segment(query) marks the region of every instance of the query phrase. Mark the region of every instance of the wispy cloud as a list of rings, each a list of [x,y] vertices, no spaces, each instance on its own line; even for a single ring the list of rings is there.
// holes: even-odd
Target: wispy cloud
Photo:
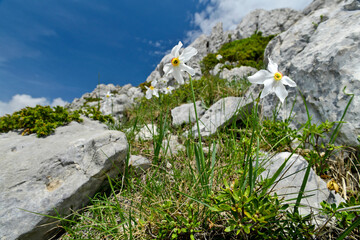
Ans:
[[[23,108],[27,107],[35,107],[36,105],[40,105],[47,106],[45,105],[56,106],[63,106],[68,103],[60,98],[57,98],[50,101],[44,97],[38,98],[33,98],[32,96],[24,94],[18,94],[13,96],[11,100],[8,102],[4,102],[0,101],[0,116],[2,116],[6,114],[10,114]]]
[[[205,9],[201,11],[194,14],[193,23],[198,30],[196,31],[191,31],[187,33],[187,37],[193,40],[201,34],[210,34],[213,26],[219,22],[223,22],[223,28],[226,30],[234,29],[240,22],[243,17],[252,11],[256,9],[262,9],[269,10],[279,8],[283,8],[287,7],[292,8],[296,10],[301,10],[307,6],[313,0],[299,0],[295,1],[281,0],[267,1],[269,0],[241,0],[243,1],[235,0],[199,0],[199,3],[205,5]]]

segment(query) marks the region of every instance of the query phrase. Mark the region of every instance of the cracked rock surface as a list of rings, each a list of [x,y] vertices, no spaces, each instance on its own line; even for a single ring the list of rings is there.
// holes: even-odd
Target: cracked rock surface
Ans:
[[[56,129],[54,134],[44,138],[37,138],[35,134],[22,136],[16,132],[12,132],[0,134],[0,204],[0,239],[48,239],[53,234],[52,230],[56,225],[51,223],[56,220],[35,214],[55,215],[54,208],[60,215],[66,215],[70,213],[70,209],[78,209],[84,207],[88,201],[99,189],[107,184],[107,175],[114,177],[119,173],[119,169],[125,161],[128,149],[128,145],[125,135],[121,132],[108,130],[104,124],[84,118],[84,123],[72,122],[68,125]]]

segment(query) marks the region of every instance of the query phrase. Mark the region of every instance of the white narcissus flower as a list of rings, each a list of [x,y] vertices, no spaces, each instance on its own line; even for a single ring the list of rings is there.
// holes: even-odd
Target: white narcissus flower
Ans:
[[[171,94],[171,93],[174,89],[174,87],[170,86],[168,86],[164,88],[161,90],[165,93],[163,94]]]
[[[218,54],[217,56],[216,54],[216,59],[219,61],[223,58],[222,55]]]
[[[172,73],[177,82],[181,85],[184,84],[184,80],[182,74],[181,76],[181,71],[185,71],[188,72],[191,76],[195,74],[195,70],[192,68],[186,65],[185,63],[190,60],[190,58],[197,54],[197,50],[193,47],[189,47],[185,48],[181,54],[179,52],[183,44],[182,44],[180,40],[179,43],[175,46],[173,48],[171,52],[171,56],[172,58],[170,63],[165,64],[164,68],[163,68],[165,75],[170,75],[168,74]]]
[[[160,91],[156,88],[157,82],[155,79],[151,84],[150,87],[145,86],[146,90],[147,89],[145,98],[146,97],[147,99],[151,99],[153,95],[154,96],[159,97],[159,93],[157,92]]]
[[[248,77],[248,79],[251,83],[258,84],[264,84],[264,88],[259,98],[263,98],[269,94],[269,93],[274,92],[278,97],[283,104],[286,97],[287,97],[288,93],[286,90],[284,85],[287,85],[291,87],[295,87],[297,86],[295,82],[287,76],[283,76],[281,72],[278,72],[278,65],[275,63],[269,58],[269,63],[267,69],[269,70],[261,70],[256,73],[253,75]]]
[[[114,95],[110,93],[112,92],[108,91],[105,96],[106,96],[106,99],[108,99],[112,97]]]

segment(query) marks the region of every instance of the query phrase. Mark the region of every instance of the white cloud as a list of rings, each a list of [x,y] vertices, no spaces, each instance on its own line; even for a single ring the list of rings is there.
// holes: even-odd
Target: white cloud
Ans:
[[[51,102],[47,99],[43,97],[39,98],[34,98],[29,95],[23,94],[18,94],[13,96],[11,100],[8,102],[4,102],[0,101],[0,116],[2,116],[6,114],[10,114],[28,106],[31,107],[35,107],[36,105],[40,105],[47,106],[45,105],[56,106],[63,106],[68,103],[60,98],[56,98]]]
[[[189,39],[193,40],[199,35],[203,33],[210,34],[213,26],[218,22],[222,22],[224,30],[228,30],[233,29],[238,25],[243,17],[252,11],[256,9],[262,9],[269,10],[279,8],[283,8],[287,7],[292,8],[296,10],[303,10],[306,6],[312,2],[312,0],[299,0],[295,1],[281,0],[275,0],[271,1],[265,0],[210,0],[209,1],[203,0],[199,0],[199,2],[207,5],[203,11],[195,13],[193,22],[195,26],[199,28],[199,31],[191,31],[187,33]]]

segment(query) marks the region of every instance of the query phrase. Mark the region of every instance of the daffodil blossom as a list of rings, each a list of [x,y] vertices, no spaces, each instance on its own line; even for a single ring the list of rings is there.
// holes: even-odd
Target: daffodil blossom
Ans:
[[[146,90],[147,89],[145,97],[148,99],[151,99],[153,95],[154,96],[159,97],[159,93],[157,92],[160,91],[156,88],[157,82],[155,79],[151,84],[150,87],[145,86]]]
[[[197,54],[197,50],[196,49],[192,47],[188,47],[183,50],[181,54],[180,55],[180,50],[183,44],[182,44],[180,40],[179,43],[175,46],[173,48],[170,54],[172,58],[170,63],[165,64],[163,69],[166,76],[167,76],[171,73],[172,73],[174,77],[179,84],[184,84],[184,80],[182,74],[181,76],[181,71],[185,71],[189,73],[191,76],[195,74],[195,70],[192,68],[186,65],[185,63],[190,60],[190,58]]]
[[[112,92],[108,91],[105,96],[106,96],[106,99],[108,99],[112,97],[114,95],[110,93]]]
[[[251,83],[258,84],[264,84],[264,88],[259,98],[263,98],[269,94],[269,93],[274,92],[280,100],[283,103],[288,94],[286,90],[284,85],[287,85],[291,87],[295,87],[297,86],[295,82],[287,76],[283,76],[282,73],[278,71],[278,65],[275,63],[269,58],[269,63],[267,69],[269,70],[261,70],[256,73],[253,75],[248,77],[248,79]]]
[[[174,89],[174,87],[170,86],[168,86],[164,88],[161,90],[165,93],[163,94],[171,94],[171,93]]]

